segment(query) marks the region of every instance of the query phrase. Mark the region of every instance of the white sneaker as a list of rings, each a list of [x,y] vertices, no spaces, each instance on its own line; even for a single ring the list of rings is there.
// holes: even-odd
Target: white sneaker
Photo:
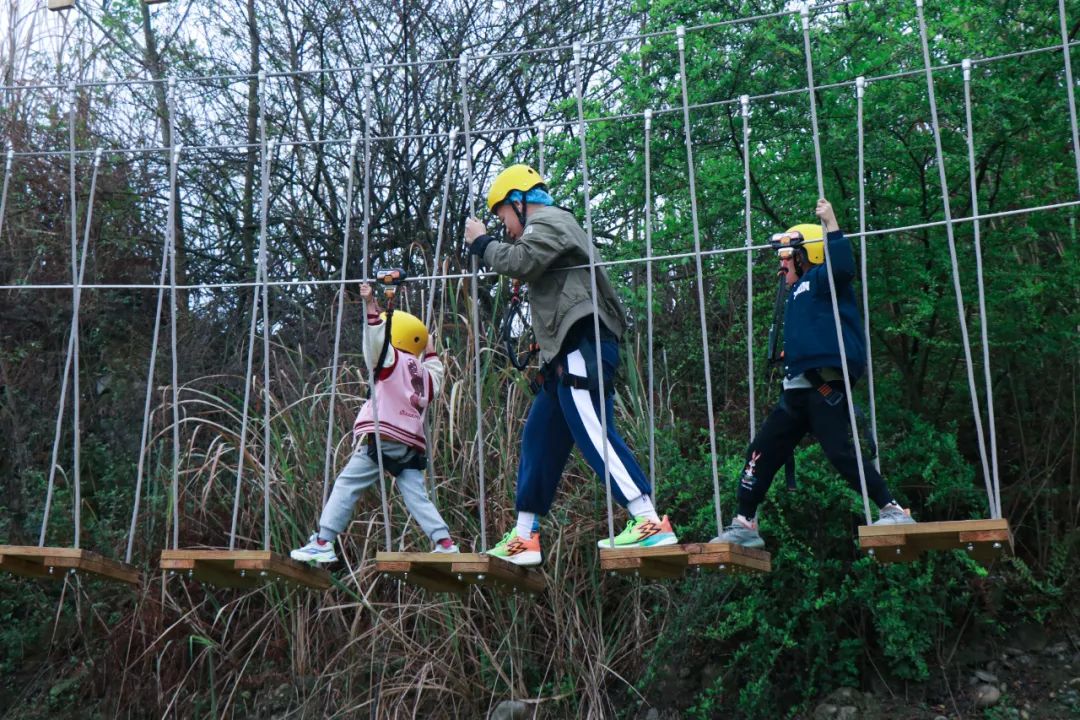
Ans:
[[[319,542],[317,533],[311,535],[307,544],[300,548],[295,549],[290,552],[290,557],[294,560],[301,562],[312,562],[320,564],[332,563],[337,561],[333,542]]]
[[[460,552],[458,546],[455,544],[445,547],[437,543],[432,551],[433,553],[444,554],[456,554]]]

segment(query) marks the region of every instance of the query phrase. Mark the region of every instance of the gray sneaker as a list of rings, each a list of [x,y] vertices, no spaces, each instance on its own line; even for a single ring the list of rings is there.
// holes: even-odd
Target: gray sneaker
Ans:
[[[879,511],[879,519],[872,524],[876,526],[892,525],[913,524],[916,522],[910,515],[910,511],[904,509],[895,504],[891,504],[886,506]]]
[[[765,544],[757,529],[756,525],[749,526],[740,521],[736,518],[721,534],[710,541],[712,543],[727,543],[736,544],[751,548],[763,548]]]

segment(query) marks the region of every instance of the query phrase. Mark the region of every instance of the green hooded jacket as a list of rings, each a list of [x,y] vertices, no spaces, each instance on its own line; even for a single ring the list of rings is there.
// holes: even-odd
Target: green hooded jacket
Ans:
[[[592,314],[593,310],[589,265],[589,247],[586,233],[571,213],[556,207],[529,205],[525,229],[520,239],[512,243],[491,242],[484,251],[483,261],[495,271],[529,283],[529,300],[533,329],[543,361],[550,362],[559,352],[570,328],[577,321]],[[626,328],[625,312],[603,268],[599,266],[595,269],[599,296],[597,304],[601,321],[617,338],[621,338]]]

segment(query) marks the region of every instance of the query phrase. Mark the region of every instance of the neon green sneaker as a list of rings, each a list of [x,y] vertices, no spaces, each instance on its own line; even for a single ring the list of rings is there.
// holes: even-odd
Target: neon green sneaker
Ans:
[[[631,518],[624,531],[614,538],[614,549],[620,549],[642,547],[658,547],[678,544],[678,540],[666,514],[659,523],[646,519]],[[610,541],[606,539],[598,542],[598,547],[602,549],[613,549]]]
[[[486,554],[497,557],[520,566],[533,566],[540,565],[542,560],[539,533],[534,531],[529,539],[522,538],[518,534],[516,528],[512,528],[495,547],[488,550]]]

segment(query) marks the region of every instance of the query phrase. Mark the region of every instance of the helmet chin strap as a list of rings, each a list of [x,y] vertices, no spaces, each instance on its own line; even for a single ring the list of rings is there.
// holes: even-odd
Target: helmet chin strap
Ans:
[[[795,271],[798,278],[801,278],[807,270],[810,264],[808,260],[807,254],[805,249],[800,247],[795,249],[793,256]]]
[[[513,201],[509,203],[521,225],[523,232],[526,223],[527,211],[527,204],[523,197],[521,201],[521,206],[520,211]]]

